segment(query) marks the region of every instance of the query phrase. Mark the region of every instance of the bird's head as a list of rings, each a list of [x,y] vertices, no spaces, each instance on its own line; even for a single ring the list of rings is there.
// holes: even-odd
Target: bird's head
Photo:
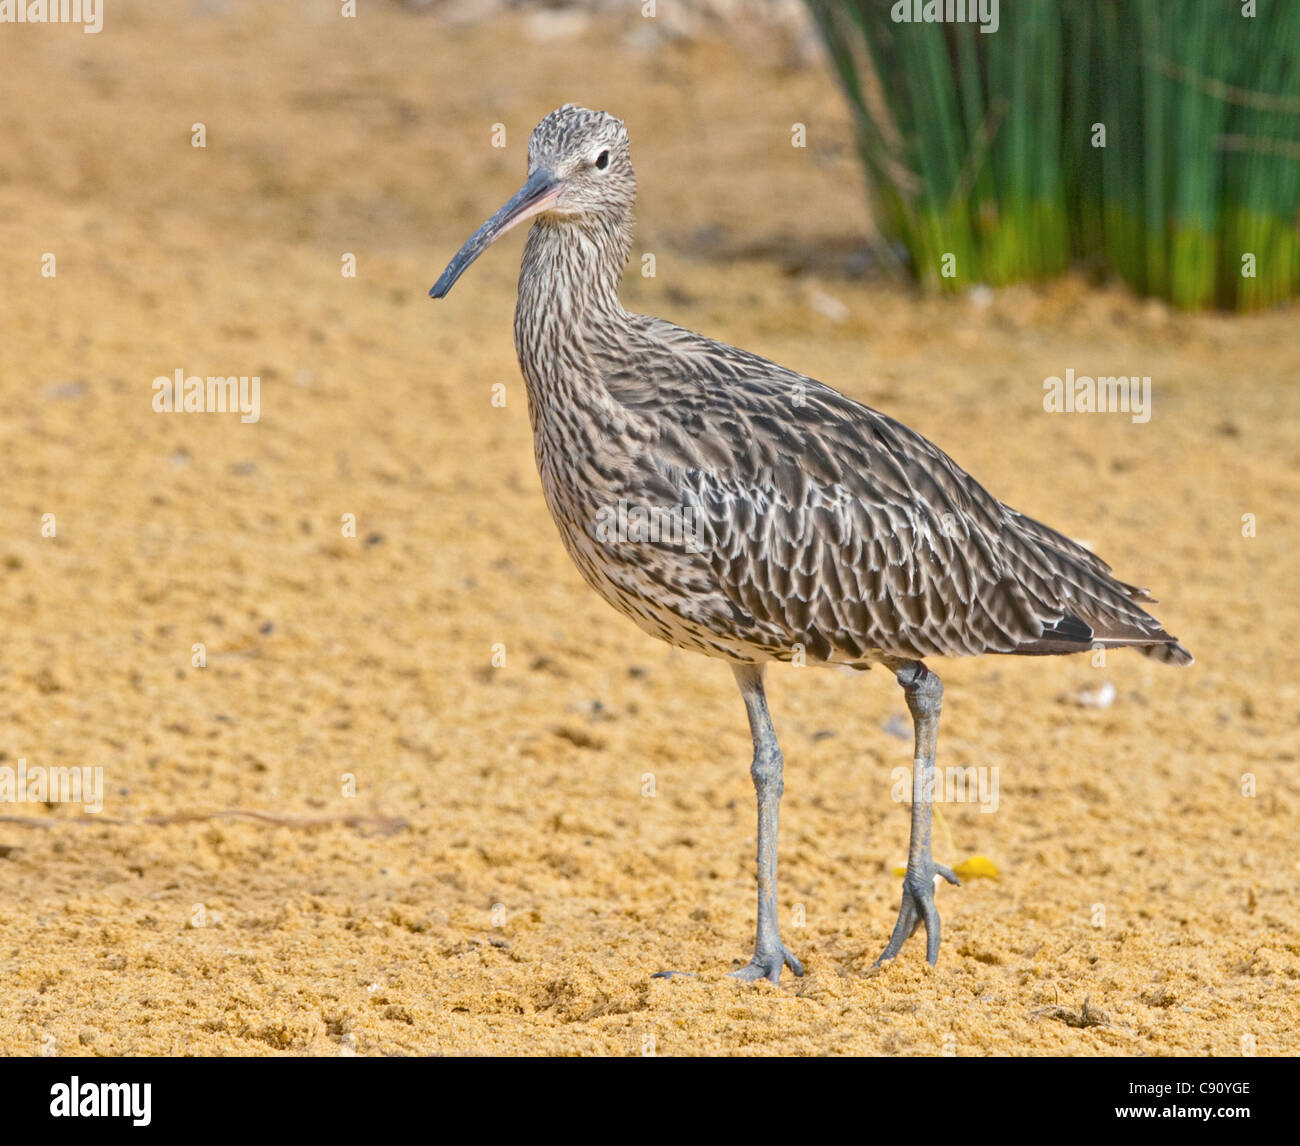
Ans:
[[[429,292],[432,298],[443,298],[467,267],[498,237],[523,221],[540,216],[567,222],[622,228],[631,214],[636,188],[624,123],[608,113],[568,104],[546,115],[534,129],[528,147],[528,176],[522,188],[465,243]]]

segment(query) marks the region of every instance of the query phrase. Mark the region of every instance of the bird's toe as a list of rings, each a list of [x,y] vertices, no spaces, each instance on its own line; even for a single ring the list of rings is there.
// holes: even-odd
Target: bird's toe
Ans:
[[[776,952],[755,953],[749,964],[729,973],[730,977],[746,982],[754,982],[765,978],[773,983],[779,983],[783,967],[789,966],[796,976],[802,976],[804,972],[803,965],[783,943]]]

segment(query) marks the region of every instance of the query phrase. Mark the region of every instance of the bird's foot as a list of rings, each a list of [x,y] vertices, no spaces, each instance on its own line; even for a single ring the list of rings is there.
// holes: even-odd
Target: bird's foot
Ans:
[[[779,983],[783,966],[789,966],[796,976],[801,976],[805,973],[802,964],[784,944],[778,943],[776,950],[756,951],[750,963],[744,967],[729,973],[729,977],[748,982],[754,982],[765,978],[774,983]]]
[[[924,923],[927,942],[926,959],[933,966],[937,961],[940,943],[940,919],[934,903],[935,877],[941,877],[956,886],[960,886],[960,880],[950,868],[935,863],[927,856],[924,864],[914,868],[910,865],[904,878],[899,914],[888,945],[876,962],[876,966],[897,956],[906,940]]]

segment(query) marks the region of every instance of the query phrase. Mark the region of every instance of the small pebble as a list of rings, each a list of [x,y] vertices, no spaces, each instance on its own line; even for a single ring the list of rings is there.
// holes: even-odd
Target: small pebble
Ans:
[[[840,323],[846,320],[850,313],[848,306],[838,299],[821,291],[813,291],[810,297],[810,305],[814,311],[833,322]]]
[[[1108,708],[1112,705],[1117,694],[1114,684],[1108,680],[1096,687],[1082,690],[1077,697],[1077,703],[1082,707],[1103,709]]]

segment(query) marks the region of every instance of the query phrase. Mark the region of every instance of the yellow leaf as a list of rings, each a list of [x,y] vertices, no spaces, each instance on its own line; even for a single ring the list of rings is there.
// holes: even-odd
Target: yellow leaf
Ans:
[[[996,866],[988,857],[981,855],[975,855],[959,864],[954,866],[953,870],[958,877],[964,879],[982,877],[994,878],[1000,875],[999,870]]]

